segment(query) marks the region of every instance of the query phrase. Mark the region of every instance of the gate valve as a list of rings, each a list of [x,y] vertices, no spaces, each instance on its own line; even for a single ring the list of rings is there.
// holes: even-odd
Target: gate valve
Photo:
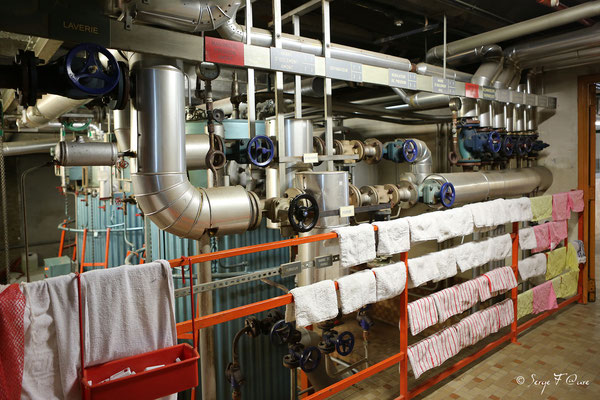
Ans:
[[[283,359],[283,363],[284,367],[291,369],[299,368],[300,364],[300,359],[302,356],[301,352],[304,350],[304,346],[298,343],[289,346],[288,354],[284,355]]]
[[[259,336],[261,332],[261,323],[256,317],[252,316],[251,316],[246,319],[244,325],[248,328],[246,332],[247,335],[253,338],[255,338]]]
[[[225,373],[226,379],[230,384],[233,390],[233,395],[232,393],[233,398],[241,398],[241,393],[240,388],[245,382],[245,377],[244,377],[239,364],[235,362],[228,363]]]
[[[528,154],[531,151],[532,145],[531,139],[528,137],[519,137],[517,141],[517,152],[519,156],[524,156]]]
[[[418,147],[415,141],[411,139],[408,139],[403,143],[402,148],[402,154],[405,160],[410,163],[414,162],[417,158],[419,156]]]
[[[310,194],[303,193],[293,198],[290,202],[288,210],[288,220],[293,229],[298,232],[308,232],[314,228],[319,218],[319,208],[316,199]]]
[[[501,153],[505,156],[510,158],[513,154],[514,150],[514,141],[512,137],[507,135],[503,140],[502,143]]]
[[[451,207],[454,203],[456,195],[455,189],[451,182],[446,182],[441,185],[439,195],[439,199],[443,206],[447,208]]]
[[[292,325],[292,324],[282,319],[274,324],[271,328],[269,335],[270,342],[274,345],[281,345],[285,343],[288,343],[293,331],[295,330]]]
[[[272,310],[268,312],[266,317],[260,321],[260,330],[262,334],[266,335],[270,335],[271,330],[275,323],[285,318],[282,313],[277,310]]]
[[[119,66],[113,55],[105,48],[96,44],[90,43],[83,43],[71,49],[67,55],[65,61],[65,65],[68,78],[73,85],[84,93],[89,95],[98,96],[104,95],[113,90],[119,81],[121,75]],[[101,63],[100,54],[106,58],[106,67]],[[78,56],[83,53],[85,54],[84,59]]]
[[[340,334],[337,337],[335,345],[337,351],[341,356],[345,356],[349,355],[352,351],[354,347],[355,341],[354,335],[350,331],[345,331]]]
[[[489,133],[487,142],[487,146],[490,152],[495,154],[499,152],[501,150],[502,144],[502,139],[498,131],[494,131]]]
[[[302,345],[298,343],[290,346],[288,354],[284,356],[283,361],[284,366],[291,369],[299,367],[306,373],[314,371],[319,365],[321,358],[321,352],[317,347],[311,346],[306,348]]]
[[[275,146],[272,140],[267,136],[256,136],[249,141],[247,147],[247,152],[248,158],[252,164],[260,167],[264,167],[270,164],[274,157],[275,151]]]
[[[334,352],[336,347],[336,339],[338,335],[338,332],[334,330],[329,330],[322,333],[322,340],[319,342],[318,347],[324,354],[329,354]]]
[[[374,324],[373,320],[371,319],[367,313],[368,307],[362,307],[358,312],[356,318],[359,325],[362,328],[363,332],[363,338],[365,341],[368,340],[369,332],[370,329]]]

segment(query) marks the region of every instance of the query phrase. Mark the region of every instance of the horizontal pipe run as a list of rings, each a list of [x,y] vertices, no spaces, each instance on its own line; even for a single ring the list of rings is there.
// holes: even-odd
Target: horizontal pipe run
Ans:
[[[33,154],[45,154],[50,155],[50,149],[54,147],[59,140],[58,137],[53,138],[34,140],[27,140],[11,142],[5,142],[2,144],[4,153],[4,156],[13,156]]]

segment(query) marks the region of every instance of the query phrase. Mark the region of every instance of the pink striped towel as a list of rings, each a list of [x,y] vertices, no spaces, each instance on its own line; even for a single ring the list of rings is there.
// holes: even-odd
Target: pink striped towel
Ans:
[[[554,194],[552,198],[552,217],[554,221],[559,221],[566,220],[570,218],[569,202],[567,191],[563,193]]]
[[[408,321],[410,326],[411,334],[416,335],[425,329],[437,323],[438,321],[438,314],[434,299],[430,296],[427,296],[412,302],[408,304]]]
[[[459,301],[459,313],[463,312],[469,309],[479,302],[479,292],[477,283],[473,280],[470,280],[458,285]]]
[[[426,371],[441,365],[445,361],[458,353],[461,349],[456,328],[454,327],[449,327],[414,344],[408,347],[407,353],[415,378],[418,378]]]
[[[476,283],[479,294],[480,301],[485,301],[489,299],[495,295],[495,294],[491,292],[489,279],[484,275],[482,275],[472,280]]]
[[[437,309],[439,320],[438,322],[441,323],[448,319],[448,318],[461,312],[460,308],[459,299],[459,293],[458,284],[449,288],[444,289],[431,295],[434,300]]]
[[[517,281],[514,273],[512,267],[508,266],[503,267],[495,269],[485,274],[485,276],[489,279],[491,292],[496,293],[502,293],[517,286]]]
[[[576,190],[568,192],[568,202],[570,211],[575,212],[582,212],[584,209],[583,190]]]
[[[533,313],[535,314],[543,312],[552,309],[558,308],[555,292],[551,281],[546,281],[546,282],[533,288]]]
[[[481,311],[479,311],[463,319],[458,323],[455,326],[457,330],[459,339],[460,346],[463,348],[474,344],[488,335],[490,330],[489,321]]]
[[[567,220],[558,221],[547,223],[551,226],[549,228],[550,234],[550,250],[554,249],[560,242],[568,237],[568,229]]]
[[[550,248],[550,235],[549,224],[546,223],[539,225],[533,227],[537,245],[537,247],[531,251],[535,253],[547,250]]]

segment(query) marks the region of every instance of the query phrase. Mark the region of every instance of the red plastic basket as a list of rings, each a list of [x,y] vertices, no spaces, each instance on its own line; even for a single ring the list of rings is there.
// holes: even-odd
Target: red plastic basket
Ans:
[[[81,363],[83,371],[81,381],[84,400],[155,399],[189,389],[198,387],[198,364],[199,354],[195,348],[187,344],[182,344],[124,358],[87,368],[84,367],[84,350],[80,276],[77,274],[79,309]],[[135,374],[104,382],[102,381],[129,367]],[[192,322],[195,314],[194,305],[192,266],[191,261],[189,265],[192,311]],[[196,345],[195,326],[192,330],[194,347]],[[158,365],[164,365],[147,371],[144,369]]]

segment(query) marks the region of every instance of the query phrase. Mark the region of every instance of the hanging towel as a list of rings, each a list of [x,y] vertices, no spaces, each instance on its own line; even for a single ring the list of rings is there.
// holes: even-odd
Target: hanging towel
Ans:
[[[375,276],[371,270],[365,270],[342,277],[338,279],[339,294],[341,307],[343,314],[348,314],[357,310],[365,305],[377,302],[376,291],[376,281]]]
[[[561,276],[561,280],[559,289],[556,293],[558,298],[562,298],[566,299],[574,296],[577,292],[578,287],[579,271],[569,271]]]
[[[547,253],[548,259],[547,261],[546,280],[549,280],[559,275],[564,271],[566,264],[566,247],[562,247]]]
[[[487,239],[488,243],[489,261],[502,261],[511,255],[512,251],[512,240],[510,234],[506,234],[500,236],[494,237]]]
[[[534,228],[531,227],[519,229],[519,245],[522,250],[531,250],[537,247],[537,243]]]
[[[585,251],[585,247],[583,241],[579,240],[574,240],[572,243],[576,248],[578,260],[578,263],[586,263],[587,259]]]
[[[438,315],[438,322],[441,323],[445,321],[452,316],[461,313],[460,294],[458,285],[453,286],[434,293],[430,296],[434,299]]]
[[[492,215],[492,226],[504,225],[511,221],[511,215],[508,207],[509,203],[504,199],[496,199],[488,202],[488,210]]]
[[[549,195],[544,196],[534,197],[530,198],[532,210],[533,217],[532,221],[538,221],[550,218],[552,215],[552,206],[553,198]]]
[[[551,284],[552,282],[553,289],[558,298],[560,296],[558,296],[562,279],[562,275],[560,275],[550,280]]]
[[[488,335],[490,329],[489,326],[489,322],[483,313],[479,311],[467,317],[463,318],[460,322],[455,325],[458,335],[460,347],[463,348],[473,345]]]
[[[482,275],[474,279],[474,281],[477,285],[480,301],[485,301],[489,299],[495,295],[495,294],[491,292],[490,288],[490,284],[489,280],[486,276]]]
[[[408,260],[408,267],[410,278],[415,288],[416,287],[430,281],[437,281],[441,275],[438,266],[444,261],[440,259],[439,252],[431,253],[421,257],[413,258]]]
[[[518,295],[517,300],[517,320],[523,317],[531,314],[533,310],[533,290],[528,290]]]
[[[439,213],[439,215],[436,215],[438,228],[438,234],[437,241],[440,242],[456,237],[460,237],[472,234],[473,232],[473,217],[468,207],[460,207],[458,208],[450,209]]]
[[[572,242],[567,245],[566,261],[565,265],[567,270],[575,271],[579,271],[579,260],[577,256],[577,250]]]
[[[426,371],[441,365],[445,361],[456,354],[461,350],[457,331],[455,327],[449,327],[414,344],[408,347],[407,354],[416,380]]]
[[[407,218],[409,224],[411,243],[431,240],[437,240],[438,234],[438,228],[439,212],[430,212]]]
[[[549,281],[537,286],[532,289],[533,293],[533,313],[536,314],[552,309],[558,308],[556,299],[556,295],[554,291],[552,283]]]
[[[552,217],[554,221],[561,221],[566,220],[570,218],[569,202],[568,193],[564,192],[565,193],[560,193],[552,195]]]
[[[418,300],[408,303],[408,318],[411,334],[416,335],[425,329],[436,324],[439,318],[438,317],[437,310],[434,299],[429,296],[418,299]]]
[[[517,286],[517,282],[512,267],[508,266],[498,268],[488,272],[485,275],[488,279],[490,283],[490,289],[492,293],[496,293],[498,294],[503,293]]]
[[[491,209],[490,202],[481,202],[469,204],[463,207],[469,209],[472,215],[474,225],[478,228],[482,228],[494,226],[494,219],[493,210]]]
[[[24,339],[25,335],[24,328],[24,315],[26,304],[25,298],[18,284],[13,284],[6,286],[0,285],[0,367],[0,399],[19,399],[21,396],[21,385],[23,376],[24,360]]]
[[[378,240],[376,254],[378,255],[389,255],[410,251],[410,233],[408,220],[405,218],[400,218],[389,221],[375,222],[372,224],[378,227],[377,234]]]
[[[454,249],[446,249],[433,254],[437,254],[436,257],[439,276],[433,281],[435,282],[450,278],[457,274],[457,266]]]
[[[374,228],[369,224],[361,224],[356,226],[349,226],[332,229],[338,234],[340,247],[340,265],[345,268],[356,265],[363,264],[376,258],[375,235]]]
[[[123,266],[114,268],[93,270],[81,275],[82,296],[84,300],[85,328],[85,360],[87,367],[113,360],[177,345],[176,324],[175,320],[173,278],[169,262],[162,260],[151,263],[133,266]],[[114,304],[120,305],[115,309]]]
[[[479,302],[479,292],[477,283],[473,280],[469,280],[461,284],[457,285],[458,289],[458,302],[459,314],[469,309]]]
[[[518,269],[522,280],[524,281],[533,277],[537,276],[541,276],[546,274],[547,262],[547,258],[545,254],[536,254],[518,262]]]
[[[510,222],[516,222],[531,221],[533,218],[530,199],[526,197],[521,197],[519,198],[506,200],[506,203],[510,219],[509,223]]]
[[[338,305],[335,284],[332,280],[324,280],[310,285],[295,288],[290,291],[294,298],[294,312],[297,327],[303,327],[335,318],[338,314]]]
[[[406,271],[406,267],[404,261],[372,269],[373,273],[375,274],[376,286],[377,302],[391,298],[392,298],[402,293],[405,288],[407,278]]]
[[[499,329],[510,325],[514,320],[514,304],[512,299],[507,299],[503,301],[494,305],[494,306],[498,312],[499,320],[498,319],[499,325]]]
[[[460,343],[458,337],[458,332],[454,326],[450,326],[433,335],[437,337],[438,347],[442,350],[440,351],[442,358],[442,363],[452,357],[456,355],[461,350]]]
[[[469,242],[454,248],[454,254],[459,268],[462,273],[476,267],[486,264],[490,261],[489,256],[490,255],[488,249],[489,243],[486,239],[481,241],[477,241]]]
[[[584,209],[584,194],[583,190],[576,190],[572,191],[568,191],[568,203],[570,211],[575,212],[582,212]]]
[[[568,237],[568,232],[567,221],[566,220],[562,221],[552,222],[549,223],[550,227],[550,249],[554,249],[560,242]]]
[[[545,223],[546,224],[538,225],[533,227],[536,240],[537,246],[532,252],[539,252],[547,250],[550,248],[550,235],[549,224]]]

